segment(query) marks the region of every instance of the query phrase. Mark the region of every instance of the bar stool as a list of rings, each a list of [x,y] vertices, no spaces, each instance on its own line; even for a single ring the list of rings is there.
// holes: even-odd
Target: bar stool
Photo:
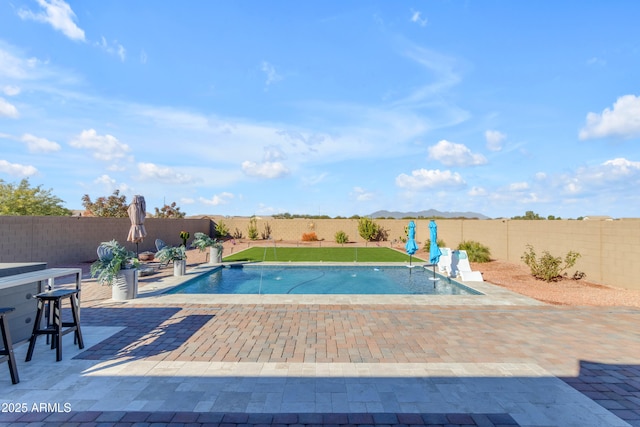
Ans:
[[[75,289],[55,289],[35,295],[37,302],[37,312],[26,358],[27,362],[31,360],[38,335],[50,335],[52,340],[51,344],[51,348],[56,348],[56,361],[62,360],[62,344],[61,340],[62,336],[73,331],[75,336],[74,343],[77,342],[79,349],[83,349],[84,345],[80,327],[78,307],[79,299],[79,290]],[[72,317],[72,322],[62,322],[62,300],[69,298]],[[41,322],[43,313],[49,303],[52,308],[53,319],[41,329]]]
[[[14,354],[12,345],[12,341],[8,325],[5,319],[5,315],[15,310],[13,307],[7,307],[5,308],[0,308],[0,333],[2,334],[3,348],[0,352],[0,363],[6,361],[7,361],[11,375],[12,383],[15,384],[19,383],[19,378]]]

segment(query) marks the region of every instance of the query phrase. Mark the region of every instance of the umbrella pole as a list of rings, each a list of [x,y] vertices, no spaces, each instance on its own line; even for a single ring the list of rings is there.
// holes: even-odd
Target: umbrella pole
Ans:
[[[136,242],[136,257],[139,257],[139,251],[138,244],[140,243]]]
[[[433,278],[434,290],[436,286],[436,279],[435,264],[433,266]]]

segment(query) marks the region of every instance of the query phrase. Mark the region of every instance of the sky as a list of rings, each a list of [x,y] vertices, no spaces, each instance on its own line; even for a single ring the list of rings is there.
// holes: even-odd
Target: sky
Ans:
[[[188,215],[269,215],[281,213],[339,216],[366,215],[382,209],[405,212],[432,209],[448,212],[476,212],[494,218],[522,215],[527,211],[564,218],[597,215],[640,218],[640,1],[510,1],[506,0],[358,1],[128,1],[0,0],[0,180],[14,184],[27,177],[31,185],[49,189],[70,209],[82,209],[82,196],[87,193],[92,200],[119,190],[130,202],[134,195],[144,195],[148,212],[174,202]]]

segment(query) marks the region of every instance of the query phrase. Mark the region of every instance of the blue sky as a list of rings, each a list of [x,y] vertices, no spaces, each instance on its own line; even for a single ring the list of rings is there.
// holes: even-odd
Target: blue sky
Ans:
[[[337,216],[365,215],[380,209],[410,211],[429,209],[478,212],[491,217],[509,217],[531,211],[568,218],[590,215],[639,217],[640,197],[640,2],[632,1],[277,1],[126,1],[0,0],[0,180],[18,183],[23,177],[62,198],[69,209],[80,209],[83,193],[94,199],[119,189],[130,200],[135,193],[145,196],[149,210],[175,201],[186,214],[265,215],[285,212]]]

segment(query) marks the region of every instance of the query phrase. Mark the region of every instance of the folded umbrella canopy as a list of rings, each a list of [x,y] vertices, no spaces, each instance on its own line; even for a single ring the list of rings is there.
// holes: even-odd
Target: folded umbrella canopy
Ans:
[[[429,258],[430,262],[433,266],[433,275],[435,280],[435,267],[439,261],[440,257],[442,254],[437,242],[437,225],[435,221],[431,220],[429,224],[430,232],[430,239]]]
[[[144,197],[139,195],[135,195],[132,202],[127,210],[131,222],[131,226],[128,234],[127,241],[136,243],[136,255],[138,251],[138,243],[143,241],[147,234],[144,225],[146,214],[146,203]]]
[[[407,253],[410,257],[410,267],[411,265],[411,260],[412,255],[416,253],[418,249],[415,239],[415,225],[414,221],[410,221],[408,227],[408,236],[407,241],[405,247]]]

